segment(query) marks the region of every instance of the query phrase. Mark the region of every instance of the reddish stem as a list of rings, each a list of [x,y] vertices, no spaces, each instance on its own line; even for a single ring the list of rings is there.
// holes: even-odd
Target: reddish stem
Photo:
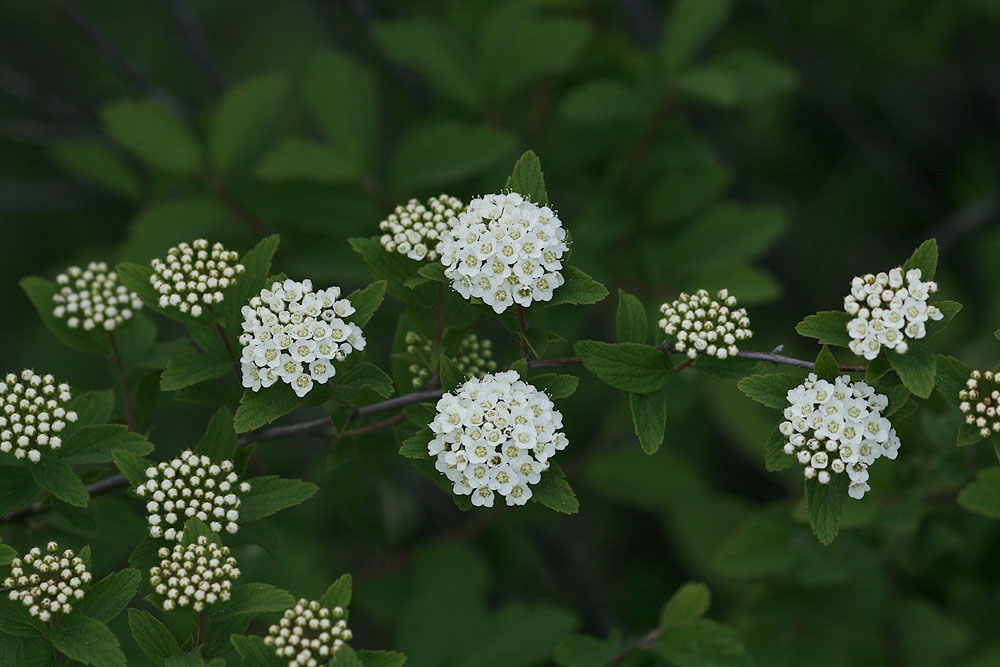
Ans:
[[[199,624],[197,640],[196,645],[201,646],[204,640],[206,625],[206,617],[204,611],[199,613]]]
[[[126,416],[126,420],[130,431],[137,431],[131,392],[127,372],[123,363],[114,333],[110,330],[108,333],[112,351],[112,359],[119,372],[122,386]]]
[[[242,374],[240,366],[225,329],[219,323],[214,323],[213,326],[218,333],[223,342],[228,355],[231,361],[237,378],[242,387]]]
[[[530,357],[530,349],[527,337],[527,320],[523,306],[518,305],[516,313],[521,335],[520,344],[522,355],[526,360]]]

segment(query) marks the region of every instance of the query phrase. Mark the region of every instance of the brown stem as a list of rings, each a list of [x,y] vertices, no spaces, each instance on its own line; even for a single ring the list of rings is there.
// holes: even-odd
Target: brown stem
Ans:
[[[355,437],[362,435],[395,425],[405,418],[406,413],[405,408],[403,411],[389,418],[379,421],[374,422],[365,426],[342,432],[338,436],[338,438]]]
[[[521,334],[520,341],[520,345],[522,357],[526,359],[530,358],[530,349],[527,337],[527,320],[523,306],[518,305],[516,312],[518,322]]]
[[[231,361],[237,378],[242,387],[242,374],[239,362],[231,345],[229,337],[225,329],[219,323],[214,323],[213,327],[218,333],[224,344],[227,353]]]
[[[199,614],[199,621],[198,634],[197,639],[196,646],[201,646],[204,640],[206,625],[206,617],[204,611],[200,611]]]
[[[122,386],[126,416],[126,421],[131,432],[137,430],[128,375],[121,358],[115,335],[112,330],[108,334],[112,351],[112,359],[119,372]]]
[[[266,223],[249,209],[245,205],[219,176],[207,168],[203,168],[200,174],[203,182],[216,194],[238,219],[242,221],[253,234],[263,237],[269,233]]]
[[[617,666],[622,664],[626,658],[636,652],[650,650],[655,647],[656,641],[663,632],[662,628],[656,628],[645,635],[635,643],[625,648],[615,656],[611,663],[612,665]]]
[[[435,334],[433,343],[436,347],[441,342],[443,334],[443,311],[444,289],[444,283],[440,282],[436,283],[437,293],[437,302],[435,310]]]

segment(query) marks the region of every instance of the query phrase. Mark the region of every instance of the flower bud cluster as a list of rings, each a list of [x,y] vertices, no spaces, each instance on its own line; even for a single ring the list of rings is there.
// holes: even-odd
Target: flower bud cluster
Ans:
[[[883,347],[904,355],[908,349],[907,339],[922,339],[926,334],[926,321],[943,319],[943,313],[936,307],[927,303],[929,296],[937,291],[937,284],[933,281],[921,282],[921,269],[911,269],[904,274],[901,266],[886,272],[855,277],[852,281],[851,293],[844,298],[844,310],[854,318],[847,323],[847,330],[852,340],[849,345],[852,352],[869,360],[875,359]]]
[[[397,252],[415,260],[437,260],[439,256],[437,248],[440,238],[455,222],[464,205],[460,199],[444,194],[428,199],[426,206],[413,198],[404,206],[398,206],[379,226],[384,233],[380,238],[380,242],[388,252]]]
[[[72,612],[73,604],[85,596],[84,586],[93,580],[86,563],[71,550],[66,550],[58,555],[59,547],[56,542],[48,542],[44,556],[39,547],[32,548],[23,558],[12,558],[10,575],[4,580],[4,586],[9,589],[9,599],[21,602],[28,610],[29,614],[44,622],[51,620],[55,614],[68,614]]]
[[[231,534],[238,532],[239,508],[242,502],[239,494],[251,491],[250,482],[240,482],[232,461],[225,460],[214,464],[208,457],[185,450],[180,456],[146,470],[147,481],[136,488],[136,494],[146,500],[150,537],[181,541],[186,520],[195,517],[206,523],[213,532],[225,531]]]
[[[442,239],[438,249],[447,276],[452,282],[452,287],[466,299],[479,298],[499,314],[515,303],[525,307],[536,301],[551,301],[553,291],[565,282],[561,274],[563,254],[568,250],[565,231],[560,220],[548,206],[540,207],[516,193],[486,195],[473,200]]]
[[[54,307],[53,314],[56,318],[65,319],[68,327],[90,330],[100,327],[110,332],[131,318],[134,312],[143,306],[138,296],[120,283],[117,274],[103,262],[92,262],[84,269],[73,265],[57,277],[59,291],[53,295]]]
[[[265,645],[273,647],[277,656],[288,661],[289,667],[316,667],[330,657],[336,654],[345,643],[351,640],[353,635],[344,618],[345,610],[339,606],[329,609],[325,607],[319,602],[300,599],[294,607],[287,609],[278,624],[271,625],[264,641]]]
[[[228,601],[231,595],[232,582],[240,577],[241,573],[228,548],[201,535],[194,544],[177,544],[171,549],[162,546],[157,553],[162,562],[150,569],[150,583],[156,594],[164,597],[162,604],[164,611],[170,611],[176,608],[191,608],[195,611],[203,611],[205,607],[219,601]]]
[[[723,359],[737,355],[739,349],[736,342],[751,338],[753,334],[745,308],[736,308],[737,300],[724,289],[717,292],[717,299],[712,299],[706,290],[701,289],[691,295],[682,292],[675,301],[663,304],[660,309],[663,316],[658,325],[668,335],[674,337],[673,347],[676,351],[686,353],[689,358],[693,359],[702,354]]]
[[[975,426],[982,437],[987,437],[994,432],[1000,432],[1000,414],[997,409],[1000,404],[1000,389],[997,384],[1000,379],[997,374],[991,371],[982,372],[973,369],[966,383],[966,387],[959,392],[960,410],[966,415],[965,420],[967,424]]]
[[[852,382],[847,375],[840,376],[832,383],[818,378],[811,372],[804,383],[786,393],[789,405],[783,413],[786,420],[779,425],[779,430],[786,440],[783,451],[795,457],[803,467],[806,479],[816,478],[821,485],[829,483],[833,474],[847,474],[850,479],[848,494],[858,500],[868,491],[869,465],[881,456],[893,460],[897,457],[900,441],[889,420],[882,415],[888,404],[888,399],[864,382]]]
[[[505,497],[507,505],[524,505],[532,495],[531,487],[549,466],[549,458],[567,446],[568,440],[561,431],[562,416],[547,395],[520,379],[517,371],[507,371],[468,380],[453,393],[445,393],[436,405],[437,414],[429,426],[435,437],[428,443],[428,453],[436,459],[435,467],[453,483],[453,492],[459,495],[470,495],[473,505],[492,507],[495,492]]]
[[[0,382],[0,452],[11,453],[18,459],[26,458],[33,463],[39,462],[44,449],[58,450],[62,444],[61,433],[70,422],[75,422],[78,417],[75,411],[65,409],[71,398],[70,386],[65,383],[56,383],[52,375],[39,376],[27,368],[20,375],[8,374]]]
[[[254,391],[269,387],[280,379],[291,386],[298,396],[305,396],[316,383],[325,384],[336,372],[333,362],[345,359],[352,351],[364,349],[366,343],[361,327],[344,319],[356,312],[349,299],[341,299],[341,289],[336,286],[314,292],[309,279],[302,281],[286,280],[282,283],[276,282],[256,296],[243,308],[242,361],[243,386]]]
[[[158,304],[164,308],[174,308],[193,317],[201,317],[204,306],[222,302],[224,291],[235,284],[238,275],[244,272],[245,266],[239,263],[239,253],[225,249],[221,243],[210,245],[206,239],[197,239],[191,244],[183,243],[168,250],[166,259],[152,259],[153,274],[150,278],[150,282],[160,295]]]
[[[468,377],[480,377],[497,369],[497,364],[492,355],[492,344],[490,340],[485,338],[481,339],[474,333],[470,333],[462,339],[455,355],[448,357],[459,371]],[[406,348],[407,354],[419,358],[429,357],[432,352],[432,342],[414,331],[408,331],[405,337]],[[412,378],[412,384],[416,389],[425,387],[430,376],[430,370],[426,365],[416,362],[409,365],[408,370]]]

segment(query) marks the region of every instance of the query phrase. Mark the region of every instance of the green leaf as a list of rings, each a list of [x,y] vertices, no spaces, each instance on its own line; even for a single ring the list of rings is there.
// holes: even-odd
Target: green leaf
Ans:
[[[281,479],[275,476],[269,476],[250,479],[251,490],[242,495],[240,510],[241,521],[249,522],[272,515],[282,510],[299,504],[311,498],[317,491],[318,487],[311,483],[296,479]]]
[[[668,18],[666,33],[661,42],[659,51],[661,63],[666,71],[673,72],[688,65],[694,56],[719,28],[726,19],[730,10],[730,0],[680,0],[673,5]]]
[[[104,106],[101,115],[106,129],[120,144],[135,154],[150,166],[161,171],[191,173],[197,170],[201,162],[200,149],[196,140],[187,127],[163,107],[153,101],[124,101]]]
[[[787,393],[802,383],[802,377],[787,373],[768,373],[753,375],[741,379],[737,384],[738,388],[750,398],[767,407],[783,411],[788,405]]]
[[[356,311],[350,318],[352,322],[361,327],[368,323],[383,301],[387,286],[387,281],[381,280],[373,283],[367,287],[355,291],[347,297]]]
[[[962,310],[962,305],[954,301],[945,300],[935,304],[939,309],[943,316],[941,320],[929,320],[925,323],[926,329],[926,337],[930,338],[939,334],[947,327],[958,312]]]
[[[114,449],[111,452],[112,460],[121,473],[125,476],[133,488],[137,487],[146,481],[146,470],[150,467],[148,462],[142,459],[131,451]]]
[[[505,190],[518,193],[539,206],[547,206],[549,202],[539,158],[533,151],[528,150],[520,157],[506,183]]]
[[[164,308],[159,306],[159,293],[151,286],[150,279],[153,273],[151,266],[135,264],[128,262],[121,262],[116,267],[116,271],[122,283],[126,286],[140,298],[145,306],[151,310],[171,319],[187,324],[199,324],[200,320],[188,314],[182,313],[174,308]]]
[[[165,667],[203,667],[205,664],[204,660],[200,653],[200,648],[196,647],[187,652],[183,652],[167,657],[164,662]]]
[[[921,269],[921,280],[926,281],[933,280],[935,275],[938,261],[938,244],[934,237],[923,242],[913,253],[903,266],[904,273],[912,269]]]
[[[662,608],[659,619],[659,627],[664,628],[687,624],[698,620],[708,611],[711,599],[711,594],[707,585],[701,582],[691,582],[685,584],[675,592]]]
[[[222,619],[240,615],[257,615],[262,613],[283,611],[295,605],[295,599],[289,592],[264,583],[249,583],[232,586],[230,600],[220,601],[206,608],[206,616],[213,620]]]
[[[194,453],[207,456],[213,461],[233,460],[237,444],[237,439],[233,424],[233,416],[227,407],[221,407],[213,416],[208,424],[205,432],[194,448]]]
[[[364,667],[402,667],[406,662],[407,658],[404,654],[393,651],[382,651],[360,650],[356,654]]]
[[[5,567],[9,565],[14,557],[17,555],[17,551],[9,545],[0,543],[0,567]]]
[[[847,330],[847,325],[853,317],[843,311],[824,311],[808,316],[797,325],[796,330],[800,335],[817,339],[823,344],[847,347],[851,340]]]
[[[656,453],[663,441],[665,432],[667,412],[666,397],[663,391],[643,394],[629,393],[628,395],[634,428],[643,450],[648,456]]]
[[[832,381],[842,374],[836,359],[827,345],[823,345],[814,365],[814,371],[819,378]]]
[[[663,262],[668,266],[723,266],[758,257],[774,244],[787,226],[787,221],[781,210],[774,207],[748,207],[720,202],[698,216],[674,242],[670,244]]]
[[[417,271],[419,275],[432,281],[448,283],[449,281],[444,272],[445,268],[440,262],[434,261],[436,262],[427,263],[421,266]]]
[[[67,435],[59,456],[64,462],[72,464],[87,464],[112,462],[112,449],[129,451],[138,456],[143,456],[152,452],[155,446],[139,433],[130,432],[126,426],[115,424],[98,425],[84,426]]]
[[[87,590],[84,598],[73,605],[74,613],[87,615],[99,621],[106,623],[118,616],[128,605],[136,595],[142,577],[138,570],[129,568],[109,575],[94,584]]]
[[[222,377],[234,370],[230,360],[217,360],[203,354],[190,354],[171,359],[161,375],[160,386],[163,391],[175,391],[202,382]]]
[[[984,439],[978,427],[973,424],[968,424],[963,421],[959,427],[956,437],[956,446],[961,447],[965,447],[979,442]]]
[[[575,393],[579,383],[579,378],[575,376],[566,374],[547,373],[534,376],[530,379],[530,383],[538,389],[548,394],[551,398],[556,399],[566,398]]]
[[[29,503],[36,494],[37,490],[35,483],[29,470],[24,468],[0,467],[0,517],[12,510]]]
[[[961,403],[958,393],[967,387],[966,383],[970,377],[972,368],[957,358],[946,355],[935,355],[935,380],[937,389],[946,400],[957,407]]]
[[[396,253],[389,253],[377,240],[370,238],[351,238],[347,240],[354,250],[363,257],[370,274],[375,280],[388,280],[388,290],[401,298],[413,295],[411,291],[402,286],[412,278],[414,269],[419,266],[416,262]]]
[[[51,455],[43,455],[38,463],[30,466],[32,477],[38,486],[48,491],[54,496],[73,506],[80,507],[86,507],[89,501],[89,495],[86,488],[80,478],[67,463]]]
[[[565,280],[563,285],[554,290],[551,301],[539,303],[537,307],[541,308],[564,304],[585,305],[595,304],[603,300],[609,294],[605,286],[574,266],[567,264],[562,268],[562,275]]]
[[[560,108],[561,115],[571,121],[591,123],[610,122],[635,122],[641,114],[641,107],[639,97],[633,87],[621,81],[613,79],[598,79],[585,82],[569,91],[563,99]]]
[[[249,390],[245,391],[240,401],[240,405],[235,416],[234,425],[237,433],[246,433],[262,427],[292,412],[306,403],[308,395],[300,398],[294,392],[290,386],[282,382],[256,392]]]
[[[569,514],[575,514],[579,509],[579,503],[570,486],[559,468],[555,464],[543,473],[539,481],[532,488],[533,494],[532,498],[537,502],[560,513]]]
[[[233,646],[242,658],[242,664],[246,667],[287,667],[287,660],[278,658],[273,648],[264,644],[263,638],[255,635],[247,636],[235,634],[230,637]]]
[[[991,468],[979,472],[974,480],[962,489],[957,498],[958,504],[964,508],[992,519],[1000,519],[1000,468]]]
[[[440,361],[440,377],[441,387],[446,391],[452,392],[461,384],[465,382],[466,378],[465,374],[460,371],[449,358],[445,356],[441,356]]]
[[[753,662],[734,631],[727,627],[711,621],[702,619],[688,624],[665,628],[656,642],[656,651],[660,657],[679,667],[752,667]]]
[[[388,374],[377,366],[369,362],[363,362],[350,367],[346,372],[335,376],[331,391],[342,398],[352,399],[364,389],[370,389],[386,399],[393,394],[393,383]]]
[[[777,425],[771,432],[765,446],[765,469],[770,472],[775,472],[787,469],[795,463],[795,458],[785,453],[783,449],[787,439],[779,432]]]
[[[899,354],[894,351],[887,351],[886,356],[902,382],[913,394],[922,398],[928,398],[933,390],[935,385],[936,362],[934,354],[927,345],[919,341],[912,341],[907,352],[903,354]]]
[[[279,235],[271,235],[263,239],[243,255],[240,261],[245,267],[244,273],[239,276],[235,286],[229,288],[222,303],[222,310],[224,326],[230,333],[241,331],[242,317],[242,308],[265,287],[269,285],[268,280],[271,268],[271,262],[280,242]]]
[[[195,517],[185,520],[184,527],[181,539],[181,544],[185,546],[195,544],[201,537],[205,537],[211,542],[221,542],[217,534],[213,532],[205,522]]]
[[[180,652],[180,647],[173,635],[160,621],[146,611],[130,608],[128,612],[128,619],[133,637],[140,648],[155,665],[162,665],[165,658]]]
[[[553,656],[555,663],[561,667],[605,667],[617,656],[622,649],[621,634],[616,629],[604,640],[585,635],[571,635],[563,639],[554,647]]]
[[[829,484],[821,484],[814,478],[805,480],[806,501],[813,532],[822,544],[829,545],[838,535],[840,525],[843,519],[848,497],[847,492],[850,481],[846,474],[832,475]]]
[[[774,97],[791,91],[797,85],[797,77],[794,70],[756,51],[732,51],[715,58],[706,64],[692,68],[677,74],[675,84],[677,91],[688,98],[722,107],[749,106],[765,102]]]
[[[344,609],[345,613],[351,602],[352,596],[353,580],[351,574],[343,574],[332,584],[328,588],[319,600],[320,604],[324,607],[331,610],[338,606]]]
[[[287,78],[282,75],[261,75],[230,87],[217,106],[210,119],[208,131],[208,151],[214,166],[224,172],[249,158],[259,146],[261,139],[275,122],[280,101],[287,91]]]
[[[283,139],[263,157],[255,169],[255,175],[264,181],[279,183],[295,181],[306,181],[330,184],[353,181],[359,176],[356,165],[347,162],[347,157],[322,144],[311,140],[294,137],[288,137]]]
[[[115,396],[113,390],[97,390],[76,395],[70,401],[67,408],[76,412],[78,416],[78,421],[67,426],[66,437],[75,429],[90,425],[105,424],[110,418],[114,408]]]
[[[428,449],[428,444],[433,437],[433,434],[428,426],[424,426],[412,436],[406,439],[402,442],[398,452],[402,456],[413,459],[429,459],[430,455]]]
[[[616,314],[616,334],[619,342],[644,343],[648,342],[648,326],[646,313],[642,304],[637,298],[619,289],[619,302]]]
[[[430,122],[410,131],[402,140],[389,166],[389,178],[395,191],[403,192],[455,183],[471,178],[508,159],[515,148],[514,138],[508,131],[494,129],[486,125],[472,124],[456,120]]]
[[[117,638],[105,624],[97,620],[81,614],[70,614],[59,617],[59,622],[50,629],[49,634],[53,646],[66,656],[74,660],[97,667],[125,667],[127,663]]]
[[[91,138],[76,138],[56,141],[49,145],[49,156],[71,175],[89,184],[130,199],[137,198],[141,189],[138,179],[126,162],[101,139]]]
[[[29,614],[28,609],[19,601],[13,601],[9,599],[8,594],[2,594],[0,598],[0,640],[6,639],[1,635],[8,635],[16,637],[37,637],[42,635],[42,627],[40,622]]]
[[[655,347],[633,343],[622,343],[614,344],[595,341],[578,341],[574,348],[584,367],[610,386],[633,393],[647,393],[654,392],[664,387],[671,377],[672,367],[668,355]]]
[[[53,297],[59,290],[57,284],[41,277],[31,276],[21,280],[19,284],[27,295],[47,329],[57,337],[63,343],[75,349],[92,354],[104,355],[110,352],[110,343],[105,331],[86,331],[82,328],[72,329],[67,325],[64,319],[57,318],[52,314],[55,307]]]

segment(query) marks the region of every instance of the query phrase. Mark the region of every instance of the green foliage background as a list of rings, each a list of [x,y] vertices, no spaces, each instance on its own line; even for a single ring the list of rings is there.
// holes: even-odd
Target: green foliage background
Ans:
[[[992,332],[1000,324],[1000,5],[995,0],[8,3],[0,10],[0,371],[26,367],[63,377],[78,391],[117,387],[111,368],[101,359],[77,353],[47,333],[17,282],[27,274],[52,277],[69,264],[96,259],[145,263],[164,249],[201,235],[245,252],[267,233],[281,233],[274,267],[294,278],[341,285],[346,293],[369,284],[371,277],[347,238],[377,235],[377,222],[396,204],[445,191],[463,198],[498,190],[525,149],[537,151],[552,203],[573,237],[572,263],[606,284],[613,295],[598,305],[544,310],[535,321],[569,340],[614,340],[618,288],[638,296],[651,323],[659,304],[684,289],[729,287],[749,307],[755,335],[746,347],[760,352],[785,344],[785,353],[812,360],[820,349],[793,326],[809,313],[839,308],[852,276],[901,264],[924,238],[937,236],[941,295],[966,305],[935,347],[972,365],[989,369],[998,352]],[[358,648],[396,648],[409,656],[409,665],[581,664],[556,644],[574,632],[604,637],[619,631],[630,646],[661,624],[661,607],[686,581],[705,581],[713,592],[709,616],[732,627],[758,665],[1000,665],[995,619],[1000,615],[995,497],[994,519],[956,505],[956,495],[978,472],[997,464],[989,445],[954,447],[959,412],[936,393],[922,409],[897,423],[903,442],[899,461],[873,467],[872,493],[850,506],[838,540],[824,548],[810,534],[798,470],[768,474],[763,452],[776,415],[709,373],[679,373],[665,388],[667,411],[664,444],[648,458],[638,446],[627,399],[582,370],[573,398],[559,401],[571,446],[557,457],[580,501],[580,513],[565,516],[540,507],[463,513],[429,480],[397,454],[399,431],[381,431],[337,447],[338,466],[327,470],[329,444],[319,437],[266,442],[256,448],[253,473],[305,478],[321,487],[316,496],[267,525],[273,558],[257,546],[239,552],[246,581],[266,581],[298,596],[317,597],[342,573],[354,573],[351,621]],[[71,513],[0,527],[0,536],[20,549],[53,537],[76,547],[91,544],[97,577],[123,567],[142,532],[142,514],[120,491],[92,501],[93,526],[73,522]],[[198,440],[216,406],[173,400],[152,378],[138,386],[139,410],[162,459]],[[401,304],[389,298],[366,328],[370,358],[387,370]],[[497,322],[483,321],[478,333],[493,338],[502,366],[517,358],[516,340]],[[630,653],[626,664],[699,663],[683,653]],[[142,664],[123,614],[111,623],[132,664]],[[594,665],[618,652],[616,637],[587,649]],[[572,355],[571,343],[556,341],[547,356]],[[162,319],[161,340],[182,330]],[[686,588],[699,618],[700,588]]]

